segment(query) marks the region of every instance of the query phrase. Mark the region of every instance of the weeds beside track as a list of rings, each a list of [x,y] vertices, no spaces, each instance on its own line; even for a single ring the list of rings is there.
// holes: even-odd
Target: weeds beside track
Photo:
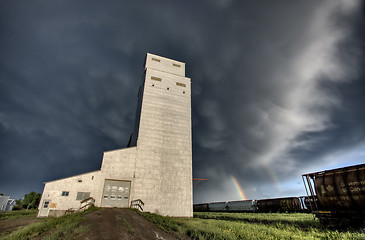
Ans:
[[[296,213],[292,214],[274,213],[213,213],[209,212],[205,213],[195,213],[193,219],[185,218],[179,218],[163,217],[155,214],[140,212],[145,217],[166,231],[173,234],[178,237],[182,238],[186,235],[193,239],[365,239],[365,234],[354,231],[338,232],[321,227],[317,220],[314,220],[312,214],[300,214]]]

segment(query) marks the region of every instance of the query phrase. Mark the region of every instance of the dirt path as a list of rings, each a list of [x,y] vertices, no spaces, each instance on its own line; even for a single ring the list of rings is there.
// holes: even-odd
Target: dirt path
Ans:
[[[1,220],[0,223],[0,235],[7,234],[18,229],[19,227],[23,226],[40,221],[40,219],[31,218],[29,219],[24,218],[21,218],[17,219],[13,219]]]
[[[76,237],[76,239],[83,240],[99,240],[106,239],[110,240],[119,239],[144,239],[149,240],[153,239],[164,240],[173,240],[178,239],[173,236],[165,232],[155,225],[133,211],[128,209],[104,208],[85,215],[86,220],[80,225],[88,227],[88,231]]]

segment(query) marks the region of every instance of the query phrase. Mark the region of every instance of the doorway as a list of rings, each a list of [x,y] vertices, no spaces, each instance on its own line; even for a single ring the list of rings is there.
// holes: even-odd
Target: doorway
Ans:
[[[129,206],[130,189],[131,183],[130,181],[116,180],[107,180],[106,178],[104,185],[101,207],[113,207],[124,208],[128,208]]]
[[[49,213],[49,208],[50,200],[44,200],[40,209],[39,214],[38,212],[38,217],[47,217]]]

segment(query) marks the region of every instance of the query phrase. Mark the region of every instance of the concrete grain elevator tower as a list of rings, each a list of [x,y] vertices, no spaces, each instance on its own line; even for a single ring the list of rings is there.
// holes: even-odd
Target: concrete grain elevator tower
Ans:
[[[130,207],[133,200],[140,199],[144,202],[143,210],[160,214],[179,217],[192,217],[193,213],[192,204],[192,143],[191,116],[191,80],[185,76],[185,63],[147,53],[144,68],[144,77],[138,93],[138,101],[135,125],[128,143],[127,148],[104,152],[101,169],[96,171],[54,181],[46,182],[39,209],[38,216],[61,215],[69,208],[80,208],[80,203],[83,199],[91,197],[95,200],[95,205],[102,207]]]
[[[190,79],[185,76],[185,64],[151,54],[147,54],[145,64],[144,81],[140,89],[135,130],[132,137],[132,143],[136,144],[137,148],[134,196],[151,203],[149,209],[163,215],[178,216],[192,216],[192,151],[191,116],[191,102]]]

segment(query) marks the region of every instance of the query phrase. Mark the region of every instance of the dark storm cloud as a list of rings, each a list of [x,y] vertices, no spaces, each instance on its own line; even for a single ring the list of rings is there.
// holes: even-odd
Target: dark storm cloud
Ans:
[[[192,77],[193,160],[194,177],[210,178],[207,184],[195,191],[195,201],[226,200],[237,198],[230,176],[235,175],[250,198],[275,196],[302,191],[280,189],[280,183],[292,179],[297,180],[305,169],[315,169],[315,163],[339,150],[343,151],[364,145],[364,128],[361,108],[364,101],[363,73],[360,68],[363,60],[363,14],[358,9],[362,6],[355,1],[282,1],[259,3],[251,1],[207,1],[198,3],[191,1],[137,1],[126,3],[115,1],[74,1],[62,2],[36,1],[12,2],[1,2],[0,75],[0,111],[1,191],[7,194],[22,194],[33,189],[41,191],[41,182],[99,169],[103,151],[124,147],[132,130],[135,113],[137,91],[142,77],[144,54],[148,52],[186,62],[187,77]]]

